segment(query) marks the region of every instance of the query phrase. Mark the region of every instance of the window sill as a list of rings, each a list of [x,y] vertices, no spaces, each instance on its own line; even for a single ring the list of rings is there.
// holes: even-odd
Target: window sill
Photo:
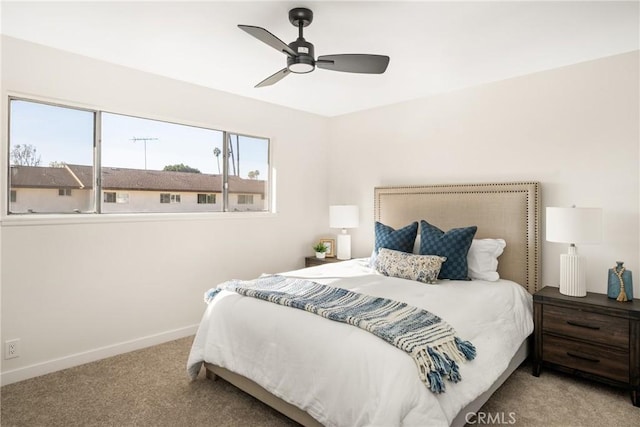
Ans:
[[[124,214],[120,213],[100,214],[28,214],[4,215],[0,220],[1,227],[18,226],[64,225],[76,224],[109,223],[163,222],[182,221],[203,221],[237,219],[250,219],[275,218],[277,214],[272,212],[199,212],[195,213],[130,213]]]

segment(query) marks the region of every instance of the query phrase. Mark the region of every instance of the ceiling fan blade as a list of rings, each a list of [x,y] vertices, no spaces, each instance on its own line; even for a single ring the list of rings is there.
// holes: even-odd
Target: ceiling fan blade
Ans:
[[[316,62],[316,67],[330,70],[355,73],[380,74],[384,73],[388,65],[390,59],[388,56],[364,54],[338,54],[336,55],[329,55],[319,56]]]
[[[277,72],[262,81],[255,86],[255,88],[268,86],[272,85],[276,83],[288,75],[290,72],[288,68],[283,68]]]
[[[244,25],[238,25],[238,27],[254,37],[277,50],[294,57],[298,55],[286,44],[277,37],[265,29],[260,27]]]

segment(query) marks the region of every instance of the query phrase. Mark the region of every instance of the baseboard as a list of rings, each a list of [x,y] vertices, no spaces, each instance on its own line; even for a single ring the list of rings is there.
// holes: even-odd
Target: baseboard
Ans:
[[[143,337],[79,353],[4,372],[0,373],[0,385],[6,385],[65,369],[110,357],[149,347],[192,335],[196,332],[198,324]]]

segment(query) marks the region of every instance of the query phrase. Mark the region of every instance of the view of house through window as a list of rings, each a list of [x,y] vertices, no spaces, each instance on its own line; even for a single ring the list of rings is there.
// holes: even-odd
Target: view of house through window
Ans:
[[[9,144],[9,183],[10,187],[9,212],[14,213],[94,212],[93,180],[94,112],[20,100],[11,100],[10,109]],[[82,165],[86,168],[81,175],[73,173],[72,167],[76,165]]]
[[[10,156],[11,168],[9,213],[60,213],[97,212],[102,213],[268,211],[269,140],[211,129],[98,111],[90,111],[11,98],[10,117]],[[100,122],[101,137],[94,142],[95,122]],[[98,169],[93,159],[100,159],[99,173],[93,173]]]
[[[268,148],[269,144],[267,139],[246,136],[228,133],[227,137],[228,147],[228,185],[229,191],[228,210],[233,211],[260,210],[268,210],[263,183],[267,178],[269,165]]]
[[[223,211],[222,203],[205,205],[198,203],[198,194],[204,192],[221,194],[223,189],[223,171],[219,166],[219,158],[223,153],[223,144],[224,132],[215,130],[109,113],[102,113],[102,142],[101,147],[102,191],[125,191],[129,194],[128,203],[102,205],[102,212],[174,212]]]

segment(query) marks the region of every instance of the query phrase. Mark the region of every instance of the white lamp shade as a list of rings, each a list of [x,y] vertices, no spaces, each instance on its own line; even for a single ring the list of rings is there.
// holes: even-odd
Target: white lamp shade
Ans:
[[[357,205],[334,205],[330,207],[329,218],[330,224],[330,228],[357,228],[359,225],[359,210]]]
[[[602,239],[602,210],[599,208],[584,208],[570,207],[566,208],[558,207],[546,207],[546,240],[551,242],[572,243],[599,243]]]

